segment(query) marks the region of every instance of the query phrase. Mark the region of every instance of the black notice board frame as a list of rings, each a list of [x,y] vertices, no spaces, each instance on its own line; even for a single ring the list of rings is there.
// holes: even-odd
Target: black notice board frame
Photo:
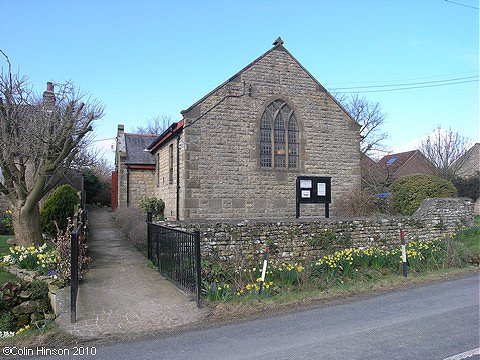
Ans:
[[[329,205],[331,202],[331,177],[319,176],[298,176],[296,180],[296,218],[300,218],[300,204],[305,203],[321,203],[325,204],[325,217],[329,219]]]

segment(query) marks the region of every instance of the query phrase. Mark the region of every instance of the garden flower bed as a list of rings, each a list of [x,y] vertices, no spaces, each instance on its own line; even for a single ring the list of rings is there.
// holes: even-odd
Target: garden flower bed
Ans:
[[[16,276],[16,278],[8,281],[0,286],[0,337],[11,337],[33,327],[40,328],[56,318],[56,290],[63,285],[56,274],[56,265],[60,260],[57,249],[44,244],[40,246],[13,246],[9,248],[9,254],[3,257],[3,269]]]
[[[64,287],[70,279],[70,254],[71,234],[76,224],[68,218],[66,231],[58,231],[56,240],[40,245],[32,245],[27,247],[18,245],[9,247],[7,254],[0,258],[0,265],[3,269],[16,276],[19,279],[0,284],[0,332],[3,337],[23,331],[28,330],[27,326],[41,328],[58,315],[56,294],[58,289]],[[79,236],[79,273],[80,279],[84,276],[91,260],[87,255],[86,236]],[[35,295],[35,291],[29,291],[32,287],[42,289],[41,295]]]
[[[242,266],[231,267],[212,264],[207,261],[202,264],[203,276],[203,293],[209,301],[227,301],[235,298],[250,297],[271,297],[293,291],[316,290],[324,291],[337,285],[357,281],[374,280],[389,275],[402,275],[401,248],[389,249],[377,247],[364,247],[362,248],[348,248],[337,251],[305,264],[298,262],[294,263],[273,259],[268,264],[261,294],[260,287],[262,268],[246,268]],[[428,241],[426,240],[410,241],[406,248],[409,272],[419,273],[444,269],[452,267],[463,267],[472,263],[472,253],[464,243],[472,237],[480,238],[480,227],[474,226],[460,231],[456,234],[451,234]]]

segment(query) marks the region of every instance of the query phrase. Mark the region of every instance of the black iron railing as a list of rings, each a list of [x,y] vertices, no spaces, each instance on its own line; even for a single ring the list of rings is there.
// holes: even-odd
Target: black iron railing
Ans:
[[[152,261],[153,265],[157,267],[159,272],[177,285],[195,294],[198,307],[201,307],[201,277],[200,244],[200,234],[198,230],[192,233],[152,223],[152,213],[147,213],[147,253],[148,259]]]
[[[76,225],[74,229],[71,234],[71,312],[71,323],[75,323],[76,321],[77,300],[79,283],[79,240],[81,236],[85,234],[86,229],[87,215],[87,210],[85,206],[79,210],[76,221]]]

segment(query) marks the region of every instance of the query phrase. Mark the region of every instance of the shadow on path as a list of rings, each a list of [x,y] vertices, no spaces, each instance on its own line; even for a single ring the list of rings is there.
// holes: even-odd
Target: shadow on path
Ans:
[[[89,256],[93,259],[86,277],[80,284],[77,305],[77,324],[70,324],[70,287],[65,288],[56,293],[61,313],[57,318],[57,322],[61,328],[74,335],[92,337],[111,335],[119,335],[140,334],[170,329],[195,323],[205,318],[208,310],[196,308],[196,301],[191,301],[191,296],[182,292],[160,275],[157,271],[146,266],[146,258],[131,245],[127,241],[113,220],[113,215],[107,209],[89,211]]]

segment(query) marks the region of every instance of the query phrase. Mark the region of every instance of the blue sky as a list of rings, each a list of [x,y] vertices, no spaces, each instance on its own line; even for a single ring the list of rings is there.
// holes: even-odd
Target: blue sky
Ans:
[[[343,87],[389,85],[385,88],[364,88],[343,91],[365,91],[390,89],[399,84],[417,84],[396,87],[429,86],[415,89],[361,93],[370,101],[379,102],[388,116],[383,128],[390,136],[385,145],[397,152],[416,148],[419,140],[439,126],[453,129],[475,141],[479,141],[479,19],[478,0],[454,0],[464,6],[443,0],[409,0],[277,1],[257,0],[235,1],[158,1],[86,0],[42,1],[0,0],[0,49],[7,53],[15,69],[28,77],[38,94],[43,92],[47,81],[62,82],[69,80],[105,104],[106,115],[95,127],[96,140],[115,137],[117,124],[123,123],[128,131],[157,115],[170,115],[175,121],[181,119],[180,112],[269,49],[276,36],[282,37],[288,50],[329,90]],[[95,143],[107,148],[113,141],[107,140]],[[460,79],[451,82],[471,81],[445,86],[449,79]],[[0,65],[6,67],[2,58]],[[112,158],[108,150],[105,155]]]

